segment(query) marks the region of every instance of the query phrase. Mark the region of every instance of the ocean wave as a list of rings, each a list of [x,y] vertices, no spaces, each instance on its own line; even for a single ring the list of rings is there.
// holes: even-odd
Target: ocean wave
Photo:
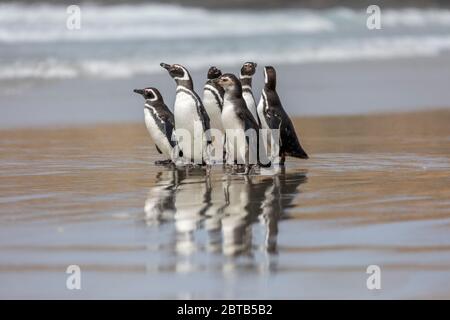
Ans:
[[[213,38],[227,36],[241,36],[287,34],[308,34],[338,32],[352,29],[361,31],[366,28],[367,13],[363,10],[358,10],[341,8],[324,10],[291,9],[287,10],[261,11],[240,10],[236,11],[200,9],[161,4],[105,5],[81,4],[81,30],[67,30],[66,25],[67,14],[65,5],[2,3],[0,7],[0,43],[52,42],[59,41],[95,41],[106,40],[113,41],[128,40]],[[450,10],[438,9],[409,9],[383,9],[381,19],[383,27],[393,29],[403,27],[414,28],[435,27],[448,28],[450,24]]]
[[[297,10],[293,12],[280,11],[256,13],[248,11],[210,11],[202,9],[181,7],[173,5],[147,4],[101,6],[90,4],[81,5],[81,28],[77,30],[70,30],[66,28],[66,20],[68,16],[66,12],[66,6],[42,4],[27,5],[26,4],[0,4],[0,42],[9,43],[35,42],[74,41],[87,41],[135,39],[170,39],[229,36],[245,36],[263,34],[292,33],[309,33],[334,31],[335,26],[333,22],[315,12],[306,10]]]
[[[266,11],[236,10],[210,10],[161,4],[105,5],[81,4],[81,29],[72,31],[66,29],[67,5],[0,3],[0,80],[31,79],[66,79],[82,77],[113,78],[124,78],[136,75],[162,72],[159,63],[164,60],[182,63],[193,69],[205,68],[211,64],[233,66],[245,60],[256,60],[262,63],[279,64],[385,59],[399,57],[434,56],[450,49],[450,11],[442,9],[396,9],[382,10],[382,30],[369,31],[366,26],[367,13],[363,10],[340,8],[323,10],[290,9]]]
[[[234,51],[198,54],[200,53],[172,55],[171,61],[185,64],[192,70],[205,68],[212,64],[218,64],[223,67],[236,65],[245,60],[254,60],[261,63],[280,64],[348,61],[359,60],[375,60],[404,57],[429,56],[434,56],[450,49],[450,36],[425,36],[419,37],[403,36],[401,37],[389,38],[379,37],[364,41],[358,41],[350,40],[316,46],[285,50],[278,48],[274,48],[266,50],[241,50],[238,55]],[[160,73],[164,71],[159,67],[160,59],[144,56],[139,56],[115,58],[66,60],[62,59],[48,58],[36,61],[22,60],[11,63],[0,63],[0,79],[6,80],[21,79],[67,79],[81,77],[112,78],[125,78],[140,75]]]

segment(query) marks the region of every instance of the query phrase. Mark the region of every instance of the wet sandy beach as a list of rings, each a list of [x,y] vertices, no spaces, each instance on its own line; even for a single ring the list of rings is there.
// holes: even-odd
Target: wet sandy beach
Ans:
[[[175,170],[152,164],[159,158],[142,123],[118,124],[54,129],[14,129],[0,130],[0,298],[7,298],[256,298],[267,299],[338,298],[450,298],[450,110],[393,114],[302,118],[295,121],[305,148],[312,157],[307,161],[290,160],[284,170],[248,177],[227,175],[221,167],[214,168],[208,179],[202,170]],[[66,290],[66,267],[72,264],[80,265],[82,272],[82,291]],[[382,269],[382,290],[369,291],[366,287],[366,267],[374,263]]]

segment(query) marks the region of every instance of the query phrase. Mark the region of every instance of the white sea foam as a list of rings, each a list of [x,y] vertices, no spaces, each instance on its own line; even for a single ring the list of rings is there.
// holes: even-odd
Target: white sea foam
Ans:
[[[25,42],[85,41],[135,39],[163,39],[229,36],[242,36],[262,34],[273,34],[285,32],[298,33],[307,33],[331,31],[335,28],[333,22],[323,17],[319,14],[308,11],[296,11],[294,13],[278,12],[253,13],[248,11],[237,12],[223,11],[214,12],[201,9],[186,8],[172,5],[145,4],[102,6],[87,4],[81,6],[82,28],[75,31],[66,29],[66,7],[61,5],[46,5],[0,4],[0,42],[10,43]]]
[[[172,5],[146,4],[100,6],[91,4],[82,4],[82,29],[74,31],[66,29],[66,6],[62,5],[37,4],[29,5],[3,2],[0,6],[0,42],[8,43],[25,42],[80,41],[135,39],[214,37],[223,36],[241,36],[286,33],[313,33],[338,31],[352,25],[364,27],[367,15],[364,11],[345,9],[341,8],[321,11],[295,9],[283,11],[264,11],[260,12],[244,11],[209,11],[202,9],[181,7]],[[438,9],[393,9],[382,11],[382,22],[385,29],[402,26],[411,27],[437,26],[444,27],[450,26],[450,10]]]
[[[247,59],[253,59],[265,63],[301,63],[383,59],[404,57],[427,56],[434,56],[445,50],[450,50],[450,36],[438,37],[406,37],[385,38],[379,37],[364,41],[354,41],[350,40],[336,44],[324,45],[317,47],[305,47],[295,50],[247,51],[242,51],[238,56],[233,51],[216,53],[213,58],[207,53],[188,55],[172,56],[171,61],[177,61],[187,65],[193,70],[207,67],[213,63],[220,62],[220,66],[230,66],[238,64]],[[0,79],[44,78],[49,79],[84,77],[115,78],[124,78],[142,74],[151,74],[163,72],[159,65],[160,59],[156,58],[152,59],[136,56],[138,57],[124,57],[113,59],[82,59],[75,61],[49,59],[42,61],[22,61],[12,64],[0,62]]]
[[[302,63],[367,59],[383,59],[399,57],[434,56],[450,49],[450,10],[422,9],[382,10],[382,30],[370,31],[366,28],[366,11],[341,8],[320,11],[299,9],[272,11],[234,11],[220,10],[210,11],[203,9],[156,4],[110,5],[81,4],[82,20],[80,30],[67,30],[66,25],[67,14],[65,5],[2,3],[0,7],[0,80],[27,79],[56,79],[86,77],[119,78],[162,72],[158,64],[162,61],[176,61],[187,65],[192,69],[204,68],[214,63],[226,66],[238,64],[245,60],[256,60],[262,63]]]

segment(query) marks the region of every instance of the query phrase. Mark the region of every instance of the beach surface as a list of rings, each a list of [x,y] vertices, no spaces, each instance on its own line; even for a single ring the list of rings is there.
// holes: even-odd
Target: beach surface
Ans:
[[[356,298],[450,298],[450,110],[427,111],[356,116],[301,117],[293,119],[303,144],[312,159],[305,161],[290,159],[285,169],[247,177],[226,174],[221,167],[214,167],[208,179],[202,170],[177,170],[153,165],[159,157],[142,122],[31,129],[19,128],[0,130],[0,298],[137,298],[212,299],[216,298],[249,299]],[[78,265],[81,269],[81,290],[67,290],[68,265]],[[381,290],[367,290],[368,265],[378,265],[381,269]]]

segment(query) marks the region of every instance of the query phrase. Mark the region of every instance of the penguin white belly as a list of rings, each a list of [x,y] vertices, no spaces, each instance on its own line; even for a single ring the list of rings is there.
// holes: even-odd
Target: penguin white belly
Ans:
[[[257,107],[257,110],[261,125],[261,129],[263,129],[260,134],[260,148],[264,148],[260,150],[260,161],[265,164],[266,164],[273,158],[270,156],[271,150],[272,152],[271,145],[271,136],[270,131],[267,131],[270,129],[268,123],[267,125],[266,119],[264,115],[264,101],[262,96]]]
[[[210,127],[213,128],[223,131],[223,129],[221,117],[221,110],[213,93],[209,90],[204,90],[203,99],[203,104],[207,113],[210,118]]]
[[[210,119],[211,136],[212,140],[212,146],[214,149],[214,151],[211,150],[211,159],[216,163],[223,163],[224,133],[224,129],[222,124],[221,115],[221,110],[219,105],[213,93],[209,90],[204,89],[203,104],[208,115]]]
[[[246,103],[247,107],[251,113],[254,118],[254,119],[258,124],[258,117],[255,99],[251,93],[247,91],[243,91],[243,97]]]
[[[236,160],[238,164],[245,164],[247,145],[245,134],[245,129],[243,125],[242,120],[237,117],[233,104],[224,102],[221,119],[225,130],[226,138],[226,142],[227,158],[228,162]]]
[[[196,100],[188,93],[182,91],[177,93],[174,108],[174,112],[175,126],[177,130],[177,139],[179,142],[179,147],[183,152],[183,156],[189,160],[193,159],[196,164],[201,164],[203,159],[204,140],[203,137],[203,127],[197,111]],[[179,129],[187,130],[185,134],[189,133],[189,136],[181,138]]]
[[[145,123],[148,131],[153,141],[165,156],[172,158],[172,149],[173,149],[164,132],[162,132],[155,121],[155,120],[148,109],[144,109]]]
[[[264,114],[264,102],[263,97],[261,97],[259,103],[257,107],[257,112],[261,123],[261,127],[265,129],[269,129],[269,127],[266,121]]]

